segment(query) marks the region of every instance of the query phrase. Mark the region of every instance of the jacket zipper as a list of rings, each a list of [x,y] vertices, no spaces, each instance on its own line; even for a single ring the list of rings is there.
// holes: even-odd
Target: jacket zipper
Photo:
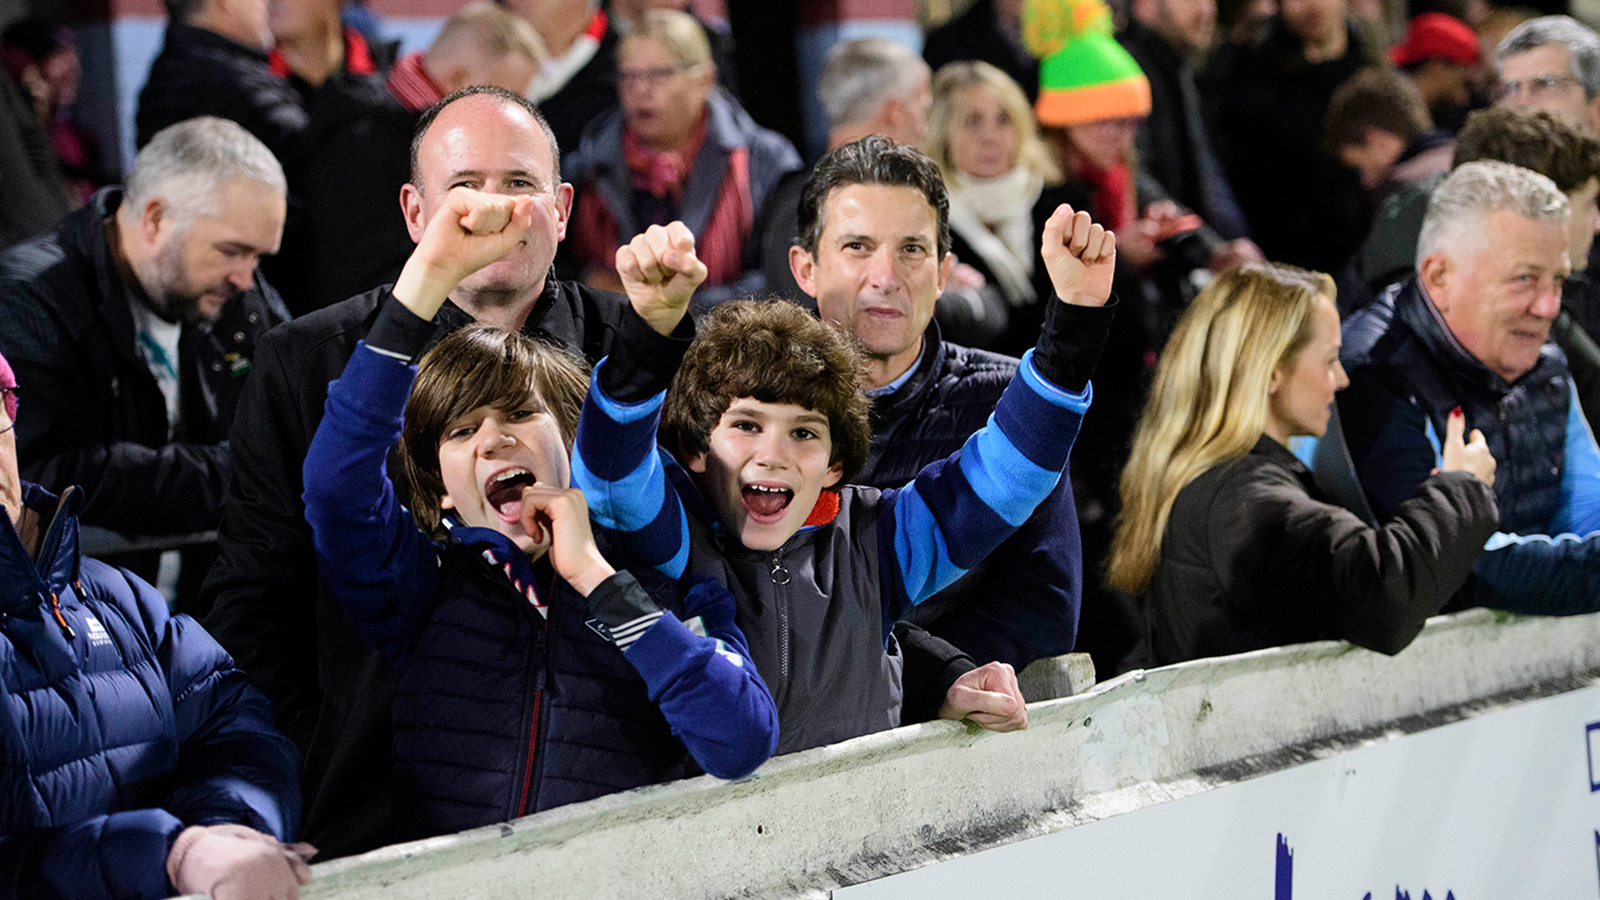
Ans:
[[[790,649],[788,596],[787,592],[783,592],[777,604],[780,639],[780,669],[778,682],[786,696],[790,673]],[[771,570],[770,574],[773,584],[780,586],[787,585],[791,579],[790,572],[781,564],[780,553],[784,548],[780,547],[772,552]]]
[[[75,632],[66,619],[60,604],[58,594],[54,591],[50,591],[51,611],[68,641],[75,640]]]
[[[520,818],[527,815],[530,789],[533,776],[533,768],[536,755],[543,690],[537,688],[534,693],[533,708],[531,716],[525,766],[516,817]]]

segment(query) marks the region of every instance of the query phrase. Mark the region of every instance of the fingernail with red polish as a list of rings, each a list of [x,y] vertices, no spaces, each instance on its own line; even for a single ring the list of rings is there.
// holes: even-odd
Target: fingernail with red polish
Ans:
[[[1463,415],[1463,409],[1459,406],[1455,406],[1452,410],[1450,414],[1453,417],[1458,417]]]

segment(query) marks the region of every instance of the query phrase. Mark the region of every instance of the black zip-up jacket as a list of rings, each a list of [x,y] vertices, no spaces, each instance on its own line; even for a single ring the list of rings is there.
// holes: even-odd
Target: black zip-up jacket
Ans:
[[[289,316],[276,291],[256,273],[255,286],[226,302],[216,322],[185,324],[179,340],[181,423],[170,439],[166,400],[136,346],[136,332],[128,290],[117,271],[104,220],[115,213],[122,200],[121,187],[103,189],[49,233],[0,253],[0,348],[15,370],[26,409],[17,424],[18,457],[24,477],[56,492],[76,483],[86,491],[83,522],[132,534],[170,534],[214,528],[220,516],[229,467],[226,440],[256,352],[257,339]]]
[[[235,121],[265,144],[287,169],[297,163],[311,116],[291,82],[272,73],[265,50],[240,44],[217,33],[176,22],[169,23],[162,49],[152,64],[144,87],[140,92],[136,117],[136,146],[143,147],[160,129],[195,116],[211,115]]]
[[[1387,522],[1375,528],[1320,493],[1309,470],[1283,446],[1263,435],[1247,456],[1212,467],[1182,489],[1175,500],[1148,596],[1153,650],[1158,664],[1322,639],[1344,639],[1391,656],[1403,649],[1461,586],[1497,522],[1494,490],[1467,472],[1442,472],[1426,480]]]

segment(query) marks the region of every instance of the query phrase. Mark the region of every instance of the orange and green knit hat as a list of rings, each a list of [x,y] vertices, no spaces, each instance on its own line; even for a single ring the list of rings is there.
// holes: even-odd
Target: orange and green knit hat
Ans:
[[[1110,10],[1102,0],[1026,0],[1022,20],[1023,38],[1031,52],[1040,58],[1040,89],[1035,108],[1039,123],[1049,126],[1067,126],[1102,120],[1147,115],[1151,108],[1150,84],[1133,58],[1115,41]]]

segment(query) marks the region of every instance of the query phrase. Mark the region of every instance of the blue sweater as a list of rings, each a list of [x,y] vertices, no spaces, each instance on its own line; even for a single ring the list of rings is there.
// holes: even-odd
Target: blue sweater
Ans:
[[[723,530],[681,466],[655,443],[664,391],[634,404],[608,397],[600,376],[606,366],[676,366],[676,359],[633,359],[625,342],[597,366],[578,428],[572,480],[586,492],[592,516],[640,560],[675,578],[687,573],[715,575],[729,585],[738,600],[739,626],[750,640],[753,658],[777,700],[781,730],[778,753],[792,752],[898,725],[900,697],[898,654],[889,630],[902,613],[960,577],[1018,528],[1056,487],[1093,390],[1067,391],[1042,377],[1029,352],[1000,400],[988,425],[972,436],[958,453],[925,467],[913,482],[900,489],[844,488],[835,520],[803,529],[774,554],[750,552]],[[1111,315],[1107,309],[1075,314],[1092,336],[1098,323],[1100,340],[1075,340],[1093,365]],[[625,372],[608,373],[619,383],[644,381]]]
[[[151,586],[124,570],[78,556],[77,489],[69,489],[59,501],[32,484],[24,485],[27,506],[52,519],[35,560],[29,557],[6,516],[0,512],[0,766],[0,898],[98,900],[102,898],[163,898],[175,893],[164,867],[172,841],[188,825],[239,823],[285,840],[293,837],[299,822],[298,752],[273,728],[271,706],[210,636],[188,616],[169,616],[165,601]]]
[[[536,572],[508,539],[492,530],[456,526],[449,542],[435,542],[419,531],[386,475],[386,456],[397,438],[415,368],[362,344],[329,392],[326,412],[305,460],[305,503],[322,572],[354,622],[396,667],[396,755],[401,827],[411,833],[466,828],[693,772],[670,763],[685,747],[705,771],[723,778],[742,777],[770,756],[777,731],[775,710],[732,622],[732,598],[715,586],[693,585],[680,603],[670,585],[647,598],[626,572],[612,577],[591,595],[632,593],[631,601],[661,613],[642,631],[621,640],[591,616],[583,598],[541,564]],[[651,717],[664,717],[671,731],[650,729]]]

